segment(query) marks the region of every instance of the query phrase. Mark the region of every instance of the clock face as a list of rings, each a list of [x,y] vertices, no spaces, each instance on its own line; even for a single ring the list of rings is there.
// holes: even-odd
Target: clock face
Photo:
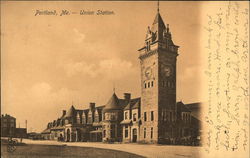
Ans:
[[[164,76],[169,77],[172,73],[171,67],[169,66],[164,66],[163,68],[163,72]]]
[[[151,67],[147,67],[145,70],[145,75],[147,79],[150,79],[152,75],[152,68]]]

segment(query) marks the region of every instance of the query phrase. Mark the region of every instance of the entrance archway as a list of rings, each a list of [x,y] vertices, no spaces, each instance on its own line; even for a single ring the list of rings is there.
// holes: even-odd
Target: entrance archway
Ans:
[[[132,132],[133,133],[132,142],[137,142],[137,129],[135,127]]]
[[[63,141],[64,140],[63,137],[62,133],[60,133],[59,141]]]
[[[82,137],[81,130],[79,129],[76,130],[77,134],[76,133],[77,137],[77,141],[79,141],[77,142],[82,141]]]
[[[69,142],[70,140],[70,130],[68,128],[66,134],[67,132],[67,140],[65,141]]]

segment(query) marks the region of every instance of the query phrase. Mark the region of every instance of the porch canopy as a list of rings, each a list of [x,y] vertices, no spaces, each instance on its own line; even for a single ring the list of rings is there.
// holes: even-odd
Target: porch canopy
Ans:
[[[133,122],[130,120],[124,120],[119,124],[131,124]]]
[[[90,133],[102,133],[102,130],[98,129],[100,130],[90,131]]]

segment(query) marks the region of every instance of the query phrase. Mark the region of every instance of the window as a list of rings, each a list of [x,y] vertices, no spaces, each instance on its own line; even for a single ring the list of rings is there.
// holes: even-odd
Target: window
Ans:
[[[80,124],[81,122],[79,121],[81,121],[79,116],[78,118],[77,116],[77,123]]]
[[[165,116],[164,121],[168,121],[168,112],[165,110],[164,114],[165,112]]]
[[[170,122],[172,122],[172,112],[170,112]]]
[[[153,81],[151,81],[151,87],[153,87]]]
[[[136,113],[133,113],[133,121],[136,121]]]
[[[128,125],[125,125],[125,138],[129,137],[128,136]]]
[[[145,88],[147,88],[147,84],[146,83],[144,84]]]
[[[146,50],[149,51],[150,49],[150,41],[147,41],[146,44]]]
[[[163,122],[164,118],[164,111],[162,109],[161,115],[161,119]]]
[[[14,123],[12,123],[11,122],[10,127],[14,127]]]
[[[148,113],[144,112],[144,121],[147,121],[147,114]]]
[[[92,121],[93,118],[92,117],[92,112],[89,112],[88,117],[88,123],[92,123],[93,119]]]
[[[116,120],[116,118],[115,113],[111,113],[111,120]]]
[[[154,111],[151,111],[151,121],[155,120],[154,119]]]
[[[103,130],[103,137],[106,137],[106,130]]]
[[[79,125],[81,122],[81,118],[80,114],[77,114],[77,119],[76,121]]]
[[[144,128],[144,138],[146,138],[146,128]]]
[[[115,125],[111,125],[111,131],[110,129],[111,134],[111,138],[114,138],[115,136]]]
[[[65,124],[69,124],[69,122],[67,118],[65,121]]]
[[[148,82],[148,88],[150,88],[150,82]]]
[[[153,127],[151,127],[151,140],[153,137]]]
[[[99,115],[97,115],[99,114],[95,115],[95,122],[99,122]]]
[[[105,120],[105,112],[103,115],[103,120]]]
[[[128,119],[128,112],[125,112],[125,117],[124,118],[125,120]]]

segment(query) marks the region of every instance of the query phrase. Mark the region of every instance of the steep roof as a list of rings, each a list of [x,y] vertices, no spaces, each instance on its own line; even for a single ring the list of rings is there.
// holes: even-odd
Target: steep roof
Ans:
[[[16,119],[16,118],[10,115],[6,114],[5,115],[1,115],[1,118],[9,118]]]
[[[70,109],[67,111],[65,116],[64,117],[66,118],[75,116],[74,115],[76,110],[75,109],[73,105],[72,105]]]
[[[124,110],[135,109],[140,107],[140,98],[133,98],[135,99],[131,99],[127,105],[125,106]]]
[[[201,120],[201,114],[202,116],[201,111],[201,104],[203,103],[197,102],[195,103],[186,104],[186,105],[191,111],[191,115],[196,118],[196,119]]]
[[[184,112],[191,112],[191,110],[182,102],[177,102],[177,111]]]
[[[157,13],[154,20],[153,25],[155,25],[156,24],[164,29],[166,28],[166,27],[162,18],[159,12],[157,12]]]
[[[129,110],[131,107],[131,103],[128,103],[124,109],[125,110]]]
[[[46,134],[50,133],[50,129],[46,129],[41,132],[42,134]]]
[[[133,106],[132,109],[139,109],[140,107],[140,100],[137,100]]]
[[[103,110],[105,111],[110,110],[117,110],[121,109],[121,106],[119,106],[119,100],[115,93],[113,93],[113,94],[105,106]]]
[[[163,33],[166,29],[166,27],[161,16],[159,12],[158,12],[155,17],[154,21],[152,25],[151,30],[155,35],[156,36],[155,38],[156,42],[158,40],[162,40],[163,38]]]

